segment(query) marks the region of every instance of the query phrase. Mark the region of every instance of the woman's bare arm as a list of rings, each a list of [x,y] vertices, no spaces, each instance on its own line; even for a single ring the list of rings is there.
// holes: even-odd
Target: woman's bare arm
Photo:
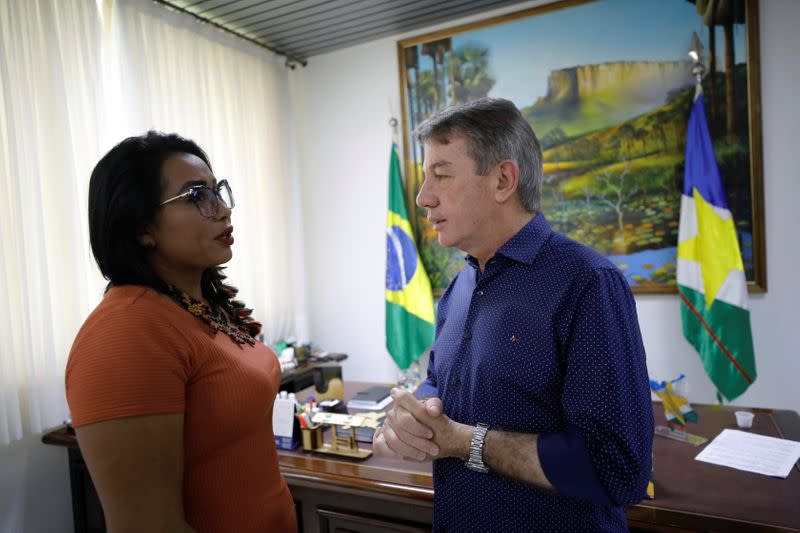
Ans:
[[[160,532],[193,532],[184,517],[182,496],[183,476],[183,413],[125,418],[100,422],[76,428],[76,436],[104,510],[107,528],[110,533],[124,533],[137,531]]]

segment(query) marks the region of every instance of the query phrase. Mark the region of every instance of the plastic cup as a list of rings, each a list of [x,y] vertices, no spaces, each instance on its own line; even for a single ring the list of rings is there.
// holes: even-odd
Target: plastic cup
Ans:
[[[738,427],[747,429],[752,427],[752,424],[754,416],[753,412],[743,411],[736,411],[735,414]]]

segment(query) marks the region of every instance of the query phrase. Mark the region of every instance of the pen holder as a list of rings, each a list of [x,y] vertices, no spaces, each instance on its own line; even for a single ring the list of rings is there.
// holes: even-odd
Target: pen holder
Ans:
[[[323,446],[323,429],[321,425],[318,425],[311,428],[302,428],[302,446],[304,450],[311,451],[315,450]]]

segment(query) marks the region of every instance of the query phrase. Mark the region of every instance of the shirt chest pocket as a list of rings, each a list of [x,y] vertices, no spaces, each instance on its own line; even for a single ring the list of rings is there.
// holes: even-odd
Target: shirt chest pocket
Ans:
[[[554,393],[561,385],[561,373],[557,347],[549,321],[539,321],[534,317],[525,317],[520,314],[504,318],[486,328],[485,346],[483,356],[478,358],[477,376],[496,392],[507,391],[511,398],[533,397]]]

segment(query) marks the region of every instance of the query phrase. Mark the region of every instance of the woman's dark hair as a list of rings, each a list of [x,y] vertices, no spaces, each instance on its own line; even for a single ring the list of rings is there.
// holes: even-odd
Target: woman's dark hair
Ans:
[[[166,283],[158,277],[147,260],[147,250],[137,239],[153,219],[159,207],[163,184],[161,168],[166,159],[177,153],[194,154],[212,168],[207,155],[196,143],[179,135],[150,131],[142,136],[129,137],[115,146],[98,162],[91,175],[89,187],[89,231],[93,254],[104,277],[109,280],[109,287],[128,284],[143,285],[163,293],[169,292]],[[242,316],[244,305],[232,299],[238,290],[224,283],[223,267],[212,267],[203,272],[201,286],[203,295],[212,307],[221,308],[237,322],[248,327],[255,334]]]

